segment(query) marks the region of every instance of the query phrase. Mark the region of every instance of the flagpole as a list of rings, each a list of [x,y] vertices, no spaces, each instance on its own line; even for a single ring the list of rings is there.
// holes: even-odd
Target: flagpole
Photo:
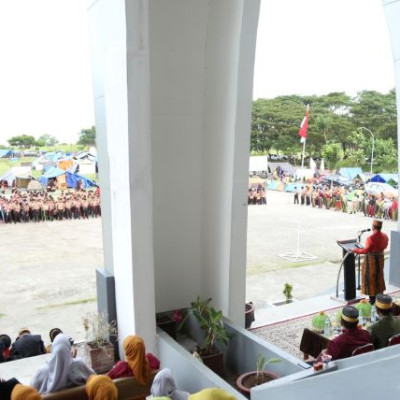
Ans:
[[[306,138],[303,138],[303,142],[302,159],[301,167],[302,175],[301,182],[303,182],[304,176],[303,170],[304,168],[304,160],[305,150]]]

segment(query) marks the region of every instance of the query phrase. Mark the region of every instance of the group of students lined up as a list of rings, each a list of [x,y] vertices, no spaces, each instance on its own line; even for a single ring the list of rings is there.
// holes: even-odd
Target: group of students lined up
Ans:
[[[0,196],[0,222],[7,223],[20,223],[48,221],[70,219],[81,219],[95,218],[101,216],[100,194],[100,190],[92,191],[80,190],[73,192],[68,191],[62,192],[60,196],[54,197],[46,192],[42,192],[22,193],[14,188],[10,197]]]
[[[125,377],[133,377],[139,385],[149,385],[152,380],[151,393],[153,399],[192,400],[235,400],[236,398],[224,390],[216,388],[209,388],[193,394],[177,389],[172,373],[167,367],[160,370],[160,362],[157,357],[150,353],[146,353],[144,341],[141,337],[134,335],[127,336],[123,343],[126,360],[117,362],[107,375],[98,375],[81,359],[76,357],[72,339],[56,327],[50,331],[51,344],[46,349],[52,353],[48,362],[37,370],[31,380],[30,385],[21,385],[17,378],[6,380],[0,380],[0,400],[40,400],[44,394],[51,393],[75,386],[85,385],[88,400],[116,400],[118,396],[118,389],[113,379]],[[11,346],[11,341],[7,335],[0,335],[0,350],[3,361],[5,357],[13,359],[43,354],[46,350],[40,335],[32,335],[29,329],[24,328],[20,332],[15,342]]]
[[[254,187],[248,189],[248,204],[250,205],[254,204],[255,205],[265,205],[267,204],[266,193],[266,189],[260,184],[256,187],[258,188]]]
[[[304,186],[295,187],[294,194],[294,204],[307,205],[314,207],[330,209],[352,214],[353,213],[362,212],[365,216],[382,219],[390,220],[397,220],[398,216],[398,201],[397,197],[386,196],[382,193],[377,195],[373,194],[368,194],[362,191],[352,194],[348,192],[347,188],[341,187],[337,187],[332,190],[328,187],[323,188]]]

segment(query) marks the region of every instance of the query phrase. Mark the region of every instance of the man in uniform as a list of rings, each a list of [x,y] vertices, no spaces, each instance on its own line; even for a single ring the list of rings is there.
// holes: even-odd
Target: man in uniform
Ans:
[[[383,293],[386,288],[385,286],[383,270],[384,266],[384,251],[388,245],[388,237],[385,233],[381,232],[382,226],[382,220],[374,220],[372,224],[372,229],[373,233],[368,237],[364,248],[355,248],[351,251],[357,254],[365,254],[365,256],[362,267],[362,271],[361,294],[369,295],[370,303],[374,305],[376,294]]]
[[[323,350],[321,354],[326,354],[331,355],[333,360],[338,359],[346,358],[351,356],[353,351],[358,347],[366,344],[371,343],[371,337],[368,331],[363,329],[358,329],[358,320],[359,312],[355,307],[347,305],[343,307],[341,318],[341,324],[343,327],[342,333],[330,341],[327,348]]]
[[[389,338],[394,335],[400,333],[400,319],[392,315],[392,307],[393,305],[391,296],[384,294],[379,294],[376,296],[376,300],[375,304],[379,320],[367,328],[371,335],[372,341],[375,349],[383,348],[387,346]]]

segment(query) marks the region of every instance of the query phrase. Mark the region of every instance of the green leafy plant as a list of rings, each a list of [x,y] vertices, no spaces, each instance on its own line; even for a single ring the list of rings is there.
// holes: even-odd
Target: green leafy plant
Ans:
[[[256,381],[257,385],[264,383],[263,377],[263,373],[267,364],[281,362],[281,358],[273,358],[267,359],[264,355],[260,354],[257,359],[256,364],[256,373],[257,371],[256,377]]]
[[[210,306],[211,298],[203,299],[201,299],[199,295],[196,300],[190,304],[194,315],[204,333],[204,340],[201,346],[207,354],[215,353],[215,345],[217,342],[222,344],[227,345],[231,336],[229,334],[224,324],[223,319],[222,311],[218,311]]]
[[[117,329],[116,319],[108,323],[108,314],[104,312],[100,313],[93,312],[91,313],[87,313],[82,319],[83,325],[86,335],[86,340],[91,347],[103,347],[109,344],[109,337],[116,337],[118,332]]]
[[[285,283],[283,291],[284,296],[285,294],[286,302],[289,303],[293,296],[292,295],[293,286],[288,283]]]

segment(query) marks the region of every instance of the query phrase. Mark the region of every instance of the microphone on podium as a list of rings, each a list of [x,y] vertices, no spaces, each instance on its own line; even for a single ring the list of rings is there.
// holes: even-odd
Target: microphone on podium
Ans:
[[[359,231],[359,233],[363,233],[371,231],[371,229],[369,228],[367,229],[366,229]]]

